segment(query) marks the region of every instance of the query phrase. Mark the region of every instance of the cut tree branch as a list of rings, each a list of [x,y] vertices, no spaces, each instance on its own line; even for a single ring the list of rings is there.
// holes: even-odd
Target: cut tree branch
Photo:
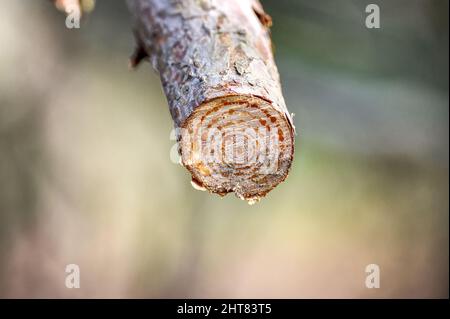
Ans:
[[[258,0],[126,0],[134,19],[134,31],[137,47],[130,59],[130,67],[135,67],[144,59],[148,59],[159,74],[177,132],[178,149],[181,156],[181,162],[191,173],[193,186],[197,189],[205,190],[222,195],[232,192],[251,203],[256,202],[286,178],[293,159],[295,129],[282,94],[278,72],[274,60],[270,35],[271,17],[265,13]],[[52,0],[64,11],[70,5],[95,2],[84,0]]]
[[[130,65],[136,65],[143,57],[148,57],[155,70],[159,72],[161,80],[178,134],[179,150],[183,164],[191,173],[194,187],[222,195],[232,192],[251,203],[257,201],[286,178],[293,159],[294,145],[294,127],[282,95],[278,73],[273,56],[269,28],[273,22],[257,0],[128,0],[128,5],[134,17],[134,31],[138,46]]]

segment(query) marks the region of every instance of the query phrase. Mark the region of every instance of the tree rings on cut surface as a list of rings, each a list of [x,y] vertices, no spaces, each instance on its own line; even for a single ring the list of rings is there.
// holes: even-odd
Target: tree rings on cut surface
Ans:
[[[239,197],[252,203],[257,201],[286,178],[292,161],[294,146],[293,130],[286,116],[278,111],[266,100],[255,96],[237,95],[232,95],[213,99],[205,102],[195,109],[183,124],[180,136],[180,150],[183,165],[191,172],[193,182],[200,188],[222,195],[233,192]]]
[[[291,116],[283,98],[279,75],[274,59],[269,27],[273,24],[270,16],[266,14],[258,0],[209,0],[205,1],[189,0],[178,1],[158,0],[129,0],[128,4],[134,18],[134,31],[138,49],[131,59],[131,66],[135,65],[143,58],[147,58],[159,75],[177,133],[182,162],[192,174],[192,184],[196,189],[205,190],[222,195],[232,192],[251,203],[256,202],[287,177],[293,157],[295,131]]]

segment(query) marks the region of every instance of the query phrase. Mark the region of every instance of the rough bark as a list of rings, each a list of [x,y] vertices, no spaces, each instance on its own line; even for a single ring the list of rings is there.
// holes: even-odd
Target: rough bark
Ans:
[[[272,22],[257,0],[128,0],[128,5],[134,17],[134,31],[137,42],[137,49],[131,60],[131,66],[137,65],[141,59],[148,57],[155,70],[159,72],[161,80],[178,134],[179,150],[183,164],[191,173],[194,187],[222,195],[231,192],[253,204],[286,178],[293,158],[294,146],[294,129],[291,116],[286,107],[281,90],[279,76],[273,57],[269,28]]]

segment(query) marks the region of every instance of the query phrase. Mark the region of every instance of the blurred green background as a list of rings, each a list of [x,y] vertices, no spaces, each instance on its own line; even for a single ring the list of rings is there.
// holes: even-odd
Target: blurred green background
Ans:
[[[130,19],[124,1],[97,1],[95,10],[82,21],[80,30],[65,29],[65,16],[54,9],[50,1],[0,0],[0,263],[0,297],[216,297],[329,298],[448,297],[449,237],[449,186],[448,1],[431,0],[359,1],[348,0],[332,1],[263,0],[263,5],[274,20],[273,39],[285,97],[299,133],[296,143],[296,156],[289,178],[253,207],[231,195],[222,198],[192,189],[188,172],[168,159],[174,141],[169,138],[173,126],[157,75],[144,63],[136,72],[127,71],[127,59],[134,46]],[[365,29],[365,6],[375,2],[381,7],[381,29]],[[65,264],[75,263],[81,267],[81,289],[65,288]],[[365,288],[365,266],[374,263],[381,267],[381,289]]]

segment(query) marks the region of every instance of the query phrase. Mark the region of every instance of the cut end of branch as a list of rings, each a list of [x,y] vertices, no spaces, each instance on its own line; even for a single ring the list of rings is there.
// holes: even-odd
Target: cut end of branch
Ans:
[[[197,108],[185,122],[181,131],[180,140],[180,150],[183,165],[191,172],[193,183],[197,187],[223,196],[228,193],[233,192],[240,198],[252,204],[258,201],[287,177],[293,156],[294,148],[294,134],[292,126],[285,116],[276,110],[271,103],[259,97],[242,95],[231,95],[218,98],[205,102]]]

